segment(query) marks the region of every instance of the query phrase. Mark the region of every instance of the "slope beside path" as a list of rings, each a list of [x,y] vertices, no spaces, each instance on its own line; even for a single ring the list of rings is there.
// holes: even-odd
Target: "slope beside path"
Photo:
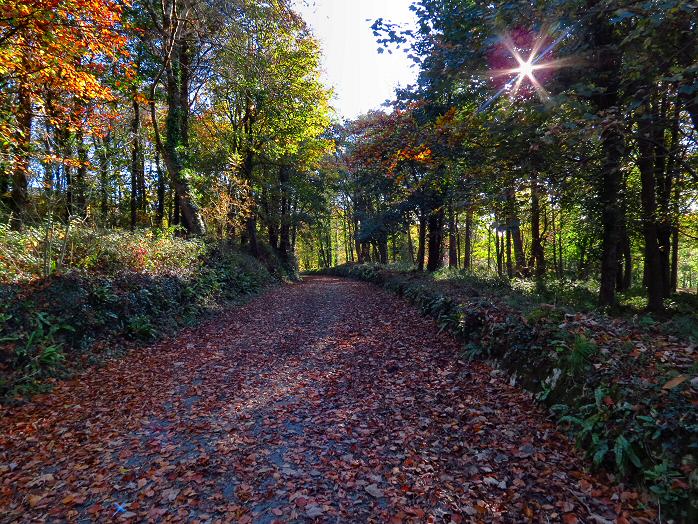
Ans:
[[[403,301],[366,283],[317,276],[299,284],[278,288],[203,325],[63,383],[28,405],[6,411],[0,419],[0,522],[58,521],[259,522],[566,522],[651,521],[653,515],[636,509],[637,496],[583,472],[583,464],[567,438],[559,433],[527,394],[507,384],[486,365],[458,360],[459,344]]]

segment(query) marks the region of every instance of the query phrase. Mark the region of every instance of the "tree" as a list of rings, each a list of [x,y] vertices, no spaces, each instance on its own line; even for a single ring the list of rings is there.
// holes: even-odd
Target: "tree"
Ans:
[[[28,2],[13,2],[0,4],[0,105],[5,108],[3,128],[14,127],[15,131],[7,139],[6,145],[11,152],[6,168],[12,171],[12,190],[10,202],[14,215],[13,226],[19,229],[25,217],[28,200],[29,168],[31,156],[31,137],[36,113],[42,111],[53,126],[72,127],[85,113],[73,109],[77,100],[80,104],[109,102],[114,99],[113,88],[106,83],[104,74],[121,55],[126,54],[126,40],[121,22],[122,3],[114,1],[74,0],[33,0]],[[122,74],[128,78],[130,71],[127,65]]]

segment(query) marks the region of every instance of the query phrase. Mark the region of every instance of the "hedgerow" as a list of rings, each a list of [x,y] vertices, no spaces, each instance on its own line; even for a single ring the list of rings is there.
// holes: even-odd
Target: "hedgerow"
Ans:
[[[137,235],[126,232],[99,234],[92,237],[85,231],[69,235],[63,262],[43,278],[39,275],[40,243],[31,248],[32,231],[6,235],[2,241],[30,247],[15,268],[7,260],[20,260],[18,247],[5,257],[0,266],[5,282],[0,282],[0,401],[18,401],[50,387],[51,379],[67,376],[79,369],[118,355],[133,345],[153,340],[191,323],[207,313],[257,292],[281,278],[278,265],[272,266],[273,274],[259,261],[224,244],[207,244],[200,240],[186,240],[164,235]]]

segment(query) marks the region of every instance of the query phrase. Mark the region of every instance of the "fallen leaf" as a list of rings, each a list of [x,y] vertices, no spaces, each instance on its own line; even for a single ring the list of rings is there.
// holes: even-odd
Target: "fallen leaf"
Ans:
[[[661,388],[665,390],[670,390],[676,387],[686,381],[689,377],[685,375],[680,375],[670,380],[666,383],[665,382],[664,386]]]
[[[384,492],[375,484],[369,484],[371,485],[367,485],[364,489],[373,497],[376,498],[380,498],[384,496]]]

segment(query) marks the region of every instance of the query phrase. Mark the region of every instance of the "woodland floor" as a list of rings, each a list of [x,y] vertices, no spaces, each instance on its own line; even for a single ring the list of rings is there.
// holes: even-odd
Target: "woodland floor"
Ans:
[[[567,438],[560,434],[526,393],[509,385],[486,365],[458,361],[459,344],[405,302],[369,284],[327,277],[312,277],[299,284],[275,288],[255,300],[177,336],[56,386],[52,393],[0,414],[0,521],[110,521],[116,518],[138,521],[319,522],[596,522],[633,520],[648,516],[633,508],[635,495],[583,471],[583,463]]]

